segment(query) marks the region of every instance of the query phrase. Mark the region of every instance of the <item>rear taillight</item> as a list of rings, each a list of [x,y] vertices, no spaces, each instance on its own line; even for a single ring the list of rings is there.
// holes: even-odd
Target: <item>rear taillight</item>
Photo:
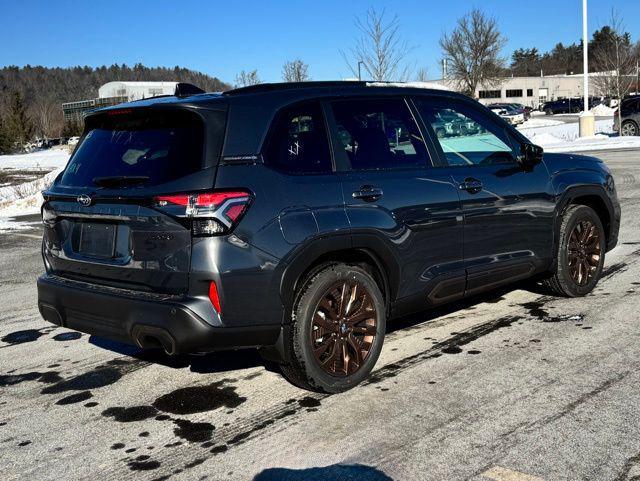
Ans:
[[[174,215],[193,219],[193,234],[197,236],[220,235],[230,232],[235,226],[247,209],[251,200],[251,194],[247,191],[240,190],[193,194],[182,194],[162,195],[154,198],[155,205]]]

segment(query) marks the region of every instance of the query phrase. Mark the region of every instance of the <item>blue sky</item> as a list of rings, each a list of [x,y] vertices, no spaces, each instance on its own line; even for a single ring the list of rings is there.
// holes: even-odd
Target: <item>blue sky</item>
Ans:
[[[91,66],[118,63],[142,63],[148,66],[181,66],[195,69],[232,83],[238,71],[257,68],[263,81],[279,81],[283,62],[299,56],[309,64],[312,78],[318,80],[346,78],[351,75],[339,52],[353,44],[357,36],[353,24],[355,16],[363,15],[369,5],[386,10],[389,16],[398,15],[405,40],[414,47],[409,60],[417,68],[426,67],[430,79],[440,76],[438,40],[443,32],[451,30],[456,19],[475,6],[480,6],[499,21],[503,33],[508,39],[505,56],[516,48],[534,46],[543,52],[559,41],[569,43],[579,40],[581,33],[581,0],[529,0],[436,1],[430,0],[384,1],[380,0],[250,1],[129,0],[91,1],[58,0],[54,1],[0,0],[2,15],[0,33],[0,65]],[[607,22],[613,7],[618,11],[634,40],[640,38],[640,0],[590,0],[590,32]]]

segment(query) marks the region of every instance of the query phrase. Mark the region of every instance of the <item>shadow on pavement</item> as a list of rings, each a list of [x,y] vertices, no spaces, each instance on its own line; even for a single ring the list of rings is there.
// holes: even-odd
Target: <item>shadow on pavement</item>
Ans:
[[[394,481],[390,477],[377,469],[372,467],[358,464],[352,465],[341,465],[338,464],[319,468],[312,468],[297,470],[282,468],[272,468],[264,470],[253,478],[253,481]]]
[[[247,349],[215,352],[202,355],[178,355],[172,356],[168,355],[161,350],[143,350],[137,347],[91,335],[88,342],[100,348],[108,350],[121,355],[125,355],[139,360],[176,369],[188,368],[194,373],[212,373],[248,369],[255,367],[263,367],[268,370],[279,372],[277,366],[261,357],[256,349]]]
[[[146,362],[176,369],[188,368],[194,373],[216,373],[262,367],[271,372],[281,373],[279,367],[276,363],[263,359],[257,349],[244,349],[225,351],[218,351],[201,355],[168,355],[161,350],[143,350],[137,347],[91,335],[89,339],[89,343],[101,348]],[[496,303],[503,299],[504,295],[514,290],[521,289],[540,295],[548,294],[543,288],[531,281],[523,281],[462,300],[440,306],[415,314],[393,320],[387,324],[387,334],[402,329],[430,322],[435,319],[461,310],[470,308],[483,302]]]

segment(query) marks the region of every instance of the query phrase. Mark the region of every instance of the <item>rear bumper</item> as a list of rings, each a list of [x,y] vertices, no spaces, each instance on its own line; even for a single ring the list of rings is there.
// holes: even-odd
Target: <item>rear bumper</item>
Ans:
[[[280,332],[280,325],[230,327],[215,327],[200,317],[189,307],[190,299],[127,291],[120,289],[104,288],[94,285],[45,274],[38,279],[38,307],[43,318],[54,324],[101,337],[111,339],[145,348],[160,347],[171,354],[205,352],[243,347],[269,346],[275,344]]]

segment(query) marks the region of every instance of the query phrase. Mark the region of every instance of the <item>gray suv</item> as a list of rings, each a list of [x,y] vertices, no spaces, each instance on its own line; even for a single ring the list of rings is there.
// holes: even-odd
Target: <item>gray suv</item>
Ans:
[[[160,348],[171,354],[253,347],[282,366],[283,373],[297,386],[332,393],[352,388],[369,375],[381,352],[387,321],[527,278],[541,279],[554,294],[579,297],[592,291],[601,275],[606,252],[617,244],[620,215],[614,181],[606,165],[594,157],[547,153],[481,104],[457,93],[354,82],[312,82],[259,85],[216,94],[188,92],[129,103],[93,112],[86,118],[84,132],[65,170],[44,194],[42,251],[46,271],[37,281],[40,314],[51,323],[146,348]],[[453,119],[457,125],[442,136],[437,130]]]
[[[621,121],[621,128],[620,125],[620,120],[618,116],[618,111],[617,109],[614,115],[614,131],[619,132],[621,136],[640,136],[640,96],[633,96],[623,100],[620,107]]]

